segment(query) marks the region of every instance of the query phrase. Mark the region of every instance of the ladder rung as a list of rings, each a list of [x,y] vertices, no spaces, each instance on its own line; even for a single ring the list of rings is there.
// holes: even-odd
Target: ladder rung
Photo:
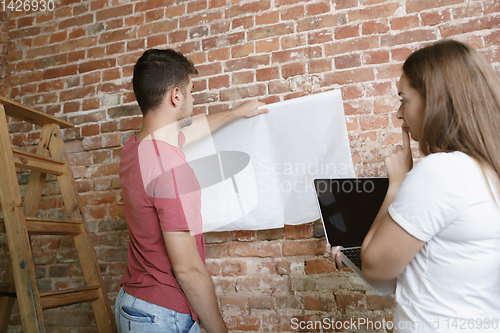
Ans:
[[[15,166],[17,167],[37,171],[44,173],[53,174],[58,176],[63,174],[66,170],[66,166],[64,162],[40,155],[26,152],[18,149],[12,149]]]
[[[33,235],[76,235],[82,233],[82,221],[80,220],[47,219],[31,217],[26,217],[25,219],[27,228],[29,233]],[[0,233],[5,231],[5,225],[3,219],[0,219]]]
[[[84,302],[97,300],[100,296],[100,286],[99,285],[95,286],[90,286],[74,289],[65,290],[52,292],[48,292],[40,293],[40,296],[43,309],[47,309],[69,305],[80,303]]]
[[[60,128],[66,128],[75,126],[71,123],[48,114],[23,105],[17,102],[11,100],[4,97],[0,97],[0,104],[3,104],[5,111],[6,115],[15,118],[23,120],[39,126],[49,123],[54,123],[58,124]]]

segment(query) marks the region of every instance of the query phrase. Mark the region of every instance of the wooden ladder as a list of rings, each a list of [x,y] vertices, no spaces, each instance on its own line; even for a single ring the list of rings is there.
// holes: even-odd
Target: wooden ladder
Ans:
[[[0,200],[3,213],[3,221],[0,220],[0,232],[6,232],[10,258],[4,278],[5,282],[0,285],[0,331],[5,333],[15,299],[9,296],[17,297],[23,330],[27,333],[38,332],[46,332],[43,310],[63,306],[90,301],[92,306],[99,332],[117,332],[115,320],[109,302],[79,195],[70,165],[60,128],[73,127],[71,123],[22,105],[16,102],[0,97]],[[85,287],[74,289],[40,293],[38,287],[30,239],[30,235],[73,235],[85,282]],[[36,216],[47,173],[56,175],[67,214],[67,219],[43,219]],[[16,118],[42,127],[39,143],[35,154],[12,148],[8,130],[6,116]],[[22,201],[15,167],[31,170],[24,201]]]

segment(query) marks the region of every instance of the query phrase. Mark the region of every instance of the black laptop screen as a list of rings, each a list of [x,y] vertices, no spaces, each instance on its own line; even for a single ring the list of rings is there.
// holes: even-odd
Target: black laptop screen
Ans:
[[[347,178],[343,179],[318,179],[314,180],[315,189],[317,194],[320,211],[325,228],[328,242],[333,246],[354,247],[361,246],[362,242],[375,218],[384,200],[388,187],[388,178]]]

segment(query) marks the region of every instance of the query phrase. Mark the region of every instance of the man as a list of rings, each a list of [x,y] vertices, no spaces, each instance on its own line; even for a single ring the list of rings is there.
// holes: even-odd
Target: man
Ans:
[[[214,289],[210,275],[204,263],[205,252],[203,235],[201,229],[201,191],[193,171],[188,165],[182,150],[182,146],[214,131],[226,123],[241,117],[252,117],[268,111],[258,107],[265,105],[256,101],[247,102],[231,110],[206,116],[209,129],[203,130],[203,119],[192,120],[193,104],[191,76],[197,75],[196,67],[183,55],[175,51],[151,49],[146,51],[137,62],[134,69],[133,88],[143,115],[142,129],[123,146],[120,167],[120,181],[123,190],[124,210],[130,236],[127,268],[121,281],[122,287],[115,303],[115,314],[119,332],[200,332],[199,321],[208,333],[228,332],[218,307]]]

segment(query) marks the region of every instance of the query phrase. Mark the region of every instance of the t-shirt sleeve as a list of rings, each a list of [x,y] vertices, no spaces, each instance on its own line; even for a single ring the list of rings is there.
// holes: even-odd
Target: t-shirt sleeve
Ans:
[[[193,171],[180,151],[175,150],[168,146],[159,144],[157,160],[161,165],[161,173],[158,174],[149,185],[147,191],[153,198],[153,203],[158,215],[160,226],[163,231],[190,231],[197,230],[197,226],[201,221],[200,208],[201,210],[201,191],[199,184]]]
[[[465,209],[468,204],[467,193],[463,179],[452,157],[447,153],[435,153],[421,159],[406,176],[393,202],[389,207],[389,213],[393,219],[397,223],[411,235],[422,241],[428,241],[454,221]]]

